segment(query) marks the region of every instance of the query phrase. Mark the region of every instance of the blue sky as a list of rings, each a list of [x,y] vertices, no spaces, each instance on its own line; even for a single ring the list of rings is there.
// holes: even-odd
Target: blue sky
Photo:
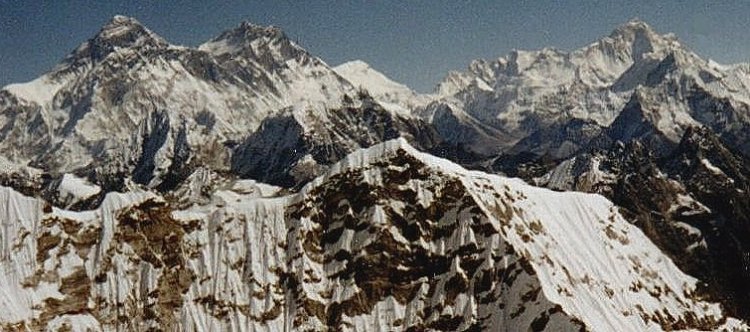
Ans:
[[[654,4],[649,1],[407,1],[193,1],[154,0],[148,1],[96,1],[70,0],[66,1],[0,0],[0,85],[33,79],[51,68],[70,51],[93,35],[116,13],[135,17],[158,34],[175,44],[194,46],[245,20],[260,24],[278,26],[310,51],[332,65],[355,59],[362,59],[392,78],[421,91],[429,91],[449,70],[462,69],[474,58],[496,58],[514,49],[536,49],[546,46],[569,50],[583,46],[611,32],[616,26],[636,17],[646,21],[661,33],[674,32],[682,42],[698,53],[723,63],[750,62],[750,1],[703,2],[699,1],[664,1]]]

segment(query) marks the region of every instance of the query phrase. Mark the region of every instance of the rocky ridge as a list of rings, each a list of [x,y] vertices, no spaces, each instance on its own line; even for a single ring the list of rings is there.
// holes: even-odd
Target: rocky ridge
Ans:
[[[5,187],[0,192],[8,203],[0,212],[6,223],[3,239],[8,239],[2,253],[4,295],[1,299],[4,330],[57,328],[88,329],[174,329],[199,331],[217,329],[270,330],[290,329],[301,330],[337,329],[359,331],[388,329],[411,330],[513,330],[530,328],[536,330],[613,329],[617,330],[742,328],[742,323],[725,315],[719,305],[706,302],[696,293],[696,280],[680,272],[641,232],[622,217],[615,206],[600,196],[577,193],[558,193],[529,186],[520,181],[466,170],[450,162],[418,152],[400,138],[352,153],[295,194],[263,198],[237,184],[210,192],[210,203],[179,209],[153,192],[109,193],[97,210],[73,212],[51,207],[40,200],[26,197]]]

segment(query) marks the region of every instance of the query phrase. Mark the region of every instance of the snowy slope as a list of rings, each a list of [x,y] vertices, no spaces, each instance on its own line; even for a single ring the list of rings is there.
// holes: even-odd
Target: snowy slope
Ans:
[[[745,317],[750,313],[747,298],[749,293],[746,258],[750,234],[745,227],[750,221],[750,197],[746,194],[750,188],[750,165],[740,152],[730,146],[727,141],[707,127],[688,127],[678,143],[668,143],[664,135],[653,130],[653,124],[643,120],[638,108],[628,107],[615,122],[620,124],[605,130],[606,135],[614,137],[638,137],[629,141],[598,141],[596,146],[574,154],[571,158],[558,162],[551,162],[543,158],[522,160],[517,163],[507,162],[494,164],[498,170],[523,177],[534,184],[557,190],[601,193],[622,208],[628,219],[644,231],[649,238],[685,272],[699,279],[707,296],[721,301],[724,308],[738,316]],[[626,121],[627,113],[636,116]]]
[[[78,202],[87,200],[103,192],[102,191],[101,187],[90,183],[86,180],[78,177],[72,174],[67,173],[62,176],[60,183],[57,187],[57,194],[61,201],[65,202],[67,207]]]
[[[46,208],[41,201],[22,196],[4,187],[0,191],[5,204],[0,209],[4,221],[2,262],[2,328],[39,329],[65,325],[76,330],[88,326],[94,330],[164,328],[190,331],[233,330],[293,330],[334,328],[355,331],[425,329],[454,330],[606,330],[631,331],[675,329],[712,329],[743,324],[725,316],[718,305],[704,302],[695,295],[695,280],[679,271],[639,230],[624,220],[612,204],[600,196],[577,193],[558,193],[529,186],[520,181],[467,170],[447,161],[417,151],[401,138],[352,153],[293,196],[263,197],[229,186],[212,191],[210,203],[178,210],[160,198],[148,193],[109,194],[99,210],[78,212]]]
[[[425,105],[432,100],[435,96],[427,95],[422,95],[417,93],[408,87],[392,80],[380,72],[374,69],[368,64],[361,60],[353,60],[334,67],[334,71],[359,88],[365,89],[372,97],[381,102],[398,105],[407,109],[411,109]]]
[[[379,97],[392,98],[396,100],[401,99],[398,97],[411,97],[415,94],[411,89],[404,85],[391,80],[383,74],[370,67],[368,64],[361,60],[354,60],[339,65],[333,68],[337,73],[348,80],[366,89],[369,93],[375,97]]]

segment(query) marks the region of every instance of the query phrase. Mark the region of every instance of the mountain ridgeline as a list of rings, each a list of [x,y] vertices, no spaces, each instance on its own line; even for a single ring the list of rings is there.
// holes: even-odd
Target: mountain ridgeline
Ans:
[[[422,94],[390,79],[359,60],[332,67],[288,38],[281,29],[244,22],[197,47],[173,45],[132,18],[116,16],[50,71],[31,82],[7,85],[0,90],[0,262],[0,329],[12,331],[49,330],[262,330],[547,331],[748,330],[750,307],[750,64],[722,65],[701,58],[672,35],[660,35],[644,22],[634,20],[617,27],[611,34],[577,50],[512,51],[504,57],[471,61],[466,71],[449,72],[433,93]]]

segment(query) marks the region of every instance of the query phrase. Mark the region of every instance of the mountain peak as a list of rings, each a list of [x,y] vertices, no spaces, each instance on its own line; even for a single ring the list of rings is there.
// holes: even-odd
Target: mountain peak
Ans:
[[[268,37],[286,37],[282,29],[273,25],[269,26],[265,26],[259,25],[248,21],[244,21],[239,24],[239,26],[229,31],[229,32],[233,32],[236,34],[243,34],[247,37],[251,37],[253,39],[263,36]]]
[[[625,28],[642,29],[646,29],[653,30],[648,23],[641,19],[637,17],[634,17],[622,24],[617,28]]]
[[[656,31],[648,24],[640,19],[635,18],[615,28],[609,35],[598,40],[590,46],[585,47],[580,50],[587,54],[598,54],[616,62],[626,59],[630,59],[624,63],[628,68],[634,62],[639,62],[645,58],[663,58],[667,53],[675,51],[682,52],[687,51],[679,43],[673,34],[660,34]]]
[[[122,15],[115,15],[103,26],[102,30],[109,28],[118,26],[135,25],[142,25],[138,20],[132,17],[130,17]]]
[[[370,65],[366,62],[362,60],[358,59],[350,61],[341,64],[335,67],[334,70],[367,70],[372,69]]]
[[[654,38],[658,38],[659,34],[647,23],[643,21],[638,18],[634,18],[617,27],[610,33],[609,37],[614,39],[621,38],[631,38],[639,36],[642,37]]]
[[[91,41],[103,43],[108,43],[113,46],[122,47],[127,47],[136,46],[142,44],[163,45],[167,44],[165,40],[151,31],[134,18],[120,15],[115,15],[101,28],[99,32]]]
[[[674,38],[670,35],[661,35],[655,31],[652,27],[640,19],[635,18],[615,28],[608,37],[618,43],[622,43],[630,48],[635,61],[637,60],[644,54],[656,51],[661,49],[670,48],[670,41]]]
[[[72,64],[89,61],[98,62],[104,59],[107,55],[119,49],[132,48],[144,49],[153,48],[159,48],[169,46],[168,42],[147,28],[134,18],[120,15],[115,15],[105,24],[95,36],[80,46],[71,54],[66,58],[65,63]]]
[[[394,81],[384,74],[373,68],[367,63],[361,60],[354,60],[336,66],[333,70],[356,87],[364,88],[376,99],[383,102],[400,105],[409,108],[415,105],[422,103],[426,104],[426,100],[420,99],[414,91],[404,84]]]
[[[223,32],[218,36],[200,46],[199,49],[219,55],[229,53],[234,54],[252,47],[251,42],[258,40],[274,41],[279,40],[289,45],[291,42],[286,35],[280,28],[273,26],[263,26],[246,21],[242,21],[238,26]]]

